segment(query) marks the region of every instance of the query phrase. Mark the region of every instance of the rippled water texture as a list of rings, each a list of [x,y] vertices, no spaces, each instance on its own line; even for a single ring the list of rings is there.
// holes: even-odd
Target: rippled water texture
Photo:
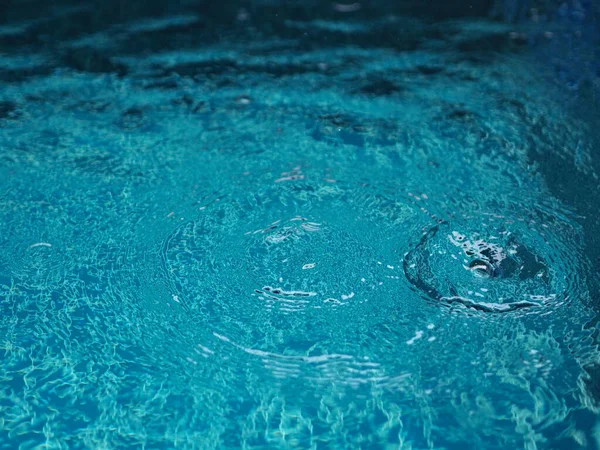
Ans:
[[[260,24],[253,9],[234,10],[222,29],[194,12],[98,25],[86,9],[55,10],[55,17],[10,23],[0,30],[0,449],[67,448],[182,448],[600,449],[600,366],[597,268],[597,130],[582,117],[598,112],[553,75],[511,26],[480,19],[433,21],[394,15],[368,15],[362,20],[339,20],[350,11],[336,8],[320,19],[287,16]],[[553,34],[542,29],[528,32],[549,50]]]

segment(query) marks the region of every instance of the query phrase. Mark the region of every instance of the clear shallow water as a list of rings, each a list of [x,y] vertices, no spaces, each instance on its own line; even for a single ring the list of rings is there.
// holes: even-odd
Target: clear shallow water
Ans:
[[[594,266],[594,192],[579,192],[595,185],[594,133],[567,101],[568,97],[504,25],[477,20],[432,23],[390,16],[361,21],[285,20],[266,32],[238,10],[234,28],[207,29],[204,18],[191,14],[133,21],[82,34],[75,25],[78,12],[68,11],[55,22],[23,22],[3,29],[0,140],[0,355],[0,448],[264,448],[543,449],[599,448],[598,306]],[[59,43],[39,45],[48,29],[58,29]]]

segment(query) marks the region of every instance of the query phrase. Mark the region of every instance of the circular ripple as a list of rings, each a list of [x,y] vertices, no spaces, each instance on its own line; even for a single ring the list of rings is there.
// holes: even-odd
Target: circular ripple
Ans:
[[[560,306],[576,294],[577,282],[572,276],[578,264],[560,236],[560,223],[556,220],[540,226],[539,221],[514,220],[499,216],[486,215],[449,223],[443,222],[428,230],[417,245],[404,258],[404,270],[407,278],[424,296],[437,304],[453,308],[461,307],[486,313],[537,312],[547,312],[549,308]]]
[[[360,237],[341,228],[331,218],[317,221],[308,217],[296,216],[265,223],[253,224],[239,217],[227,227],[213,222],[214,215],[184,224],[173,233],[164,245],[164,265],[176,292],[177,300],[196,306],[224,293],[228,296],[252,297],[254,304],[288,313],[345,305],[367,286],[361,281],[369,271],[369,262],[375,262],[374,251]],[[215,288],[206,290],[211,285]]]
[[[385,220],[388,216],[396,220],[400,214],[411,214],[410,211],[379,200],[362,189],[363,198],[351,189],[312,186],[295,182],[245,196],[229,197],[205,207],[197,219],[180,225],[165,240],[162,247],[162,264],[173,301],[190,312],[189,316],[207,323],[214,332],[247,342],[262,342],[268,351],[280,351],[277,342],[295,341],[294,348],[308,348],[342,329],[330,326],[332,321],[357,326],[356,316],[373,323],[384,319],[393,307],[392,296],[398,293],[402,268],[391,263],[397,260],[392,220]]]
[[[37,242],[23,249],[15,249],[15,253],[10,257],[9,272],[12,276],[24,282],[31,287],[42,287],[59,283],[64,277],[68,267],[67,258],[60,249],[47,242]]]

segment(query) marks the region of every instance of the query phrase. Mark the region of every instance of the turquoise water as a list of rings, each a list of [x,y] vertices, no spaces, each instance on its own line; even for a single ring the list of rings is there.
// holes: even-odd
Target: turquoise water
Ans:
[[[507,24],[476,19],[435,22],[389,15],[359,21],[283,19],[270,29],[253,25],[249,11],[239,10],[232,28],[207,30],[204,18],[191,14],[131,21],[81,33],[79,10],[64,10],[56,21],[25,21],[0,27],[0,371],[0,449],[227,448],[600,449],[599,312],[596,271],[597,131],[585,118],[598,112],[552,76],[538,54],[554,47],[544,30],[536,35],[544,46],[530,50]]]

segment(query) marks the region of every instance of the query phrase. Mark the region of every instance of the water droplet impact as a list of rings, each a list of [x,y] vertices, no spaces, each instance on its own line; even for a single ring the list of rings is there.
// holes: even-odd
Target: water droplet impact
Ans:
[[[576,267],[572,254],[563,246],[560,238],[545,227],[539,229],[525,221],[486,217],[479,227],[476,221],[439,224],[427,231],[418,244],[404,258],[404,271],[408,280],[424,297],[438,305],[447,307],[452,310],[465,310],[487,313],[508,313],[518,311],[522,313],[544,313],[549,308],[560,306],[576,294],[577,284],[570,274],[569,267]]]
[[[483,260],[477,259],[469,262],[469,267],[472,271],[472,272],[478,276],[485,277],[493,277],[495,273],[494,266],[490,262]]]

